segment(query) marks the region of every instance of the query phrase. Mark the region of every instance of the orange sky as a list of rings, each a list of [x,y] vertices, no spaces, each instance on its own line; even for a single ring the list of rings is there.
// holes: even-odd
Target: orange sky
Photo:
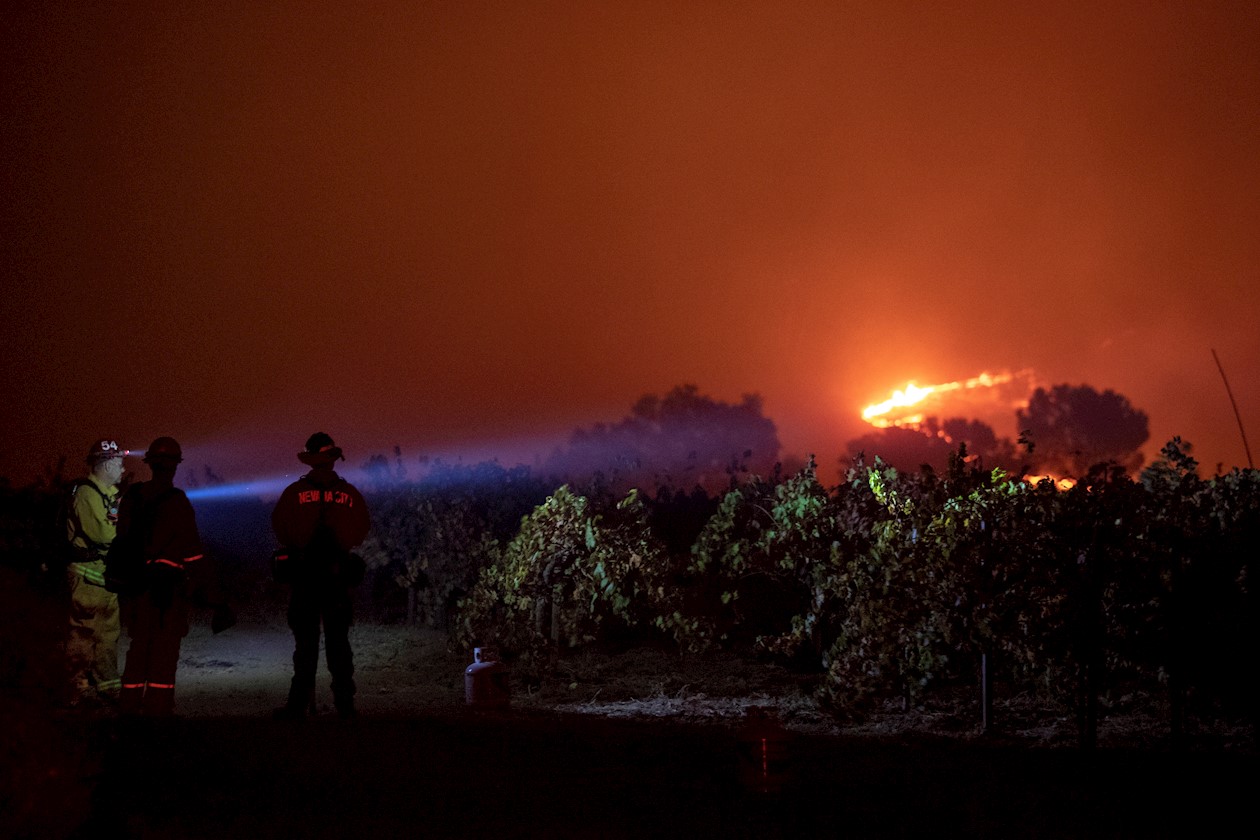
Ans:
[[[298,465],[292,456],[312,430],[329,430],[356,464],[396,443],[412,454],[516,457],[579,426],[622,419],[639,396],[691,382],[716,400],[760,393],[790,455],[812,451],[827,466],[864,430],[859,411],[909,381],[940,383],[988,371],[1033,369],[1039,381],[1114,388],[1151,416],[1152,451],[1175,433],[1191,441],[1204,464],[1247,465],[1236,423],[1210,351],[1216,348],[1260,448],[1260,260],[1260,8],[1252,3],[573,2],[437,4],[399,1],[349,13],[341,2],[100,5],[90,13],[21,2],[0,30],[3,53],[3,380],[7,388],[0,473],[23,481],[65,453],[76,464],[98,434],[139,448],[161,433],[181,439],[190,458],[236,478]]]

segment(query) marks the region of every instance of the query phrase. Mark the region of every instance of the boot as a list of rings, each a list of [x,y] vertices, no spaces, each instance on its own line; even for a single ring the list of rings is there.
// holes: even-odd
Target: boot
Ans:
[[[308,712],[315,714],[314,691],[313,687],[299,685],[296,679],[291,682],[290,689],[286,704],[273,712],[273,719],[280,720],[296,721],[305,719]]]

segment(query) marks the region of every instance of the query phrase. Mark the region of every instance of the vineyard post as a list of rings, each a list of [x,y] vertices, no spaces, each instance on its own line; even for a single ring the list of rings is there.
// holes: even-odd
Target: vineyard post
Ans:
[[[980,655],[981,711],[981,729],[983,734],[990,735],[994,731],[993,708],[993,666],[991,642],[987,642]],[[992,536],[985,520],[980,520],[981,539],[979,557],[980,574],[979,579],[981,611],[990,611],[992,600],[991,572],[989,564]]]
[[[1095,526],[1092,543],[1088,549],[1082,552],[1078,560],[1079,586],[1076,621],[1077,625],[1077,651],[1081,671],[1078,681],[1077,713],[1078,721],[1078,745],[1082,750],[1091,751],[1096,747],[1098,716],[1098,685],[1102,663],[1102,603],[1101,584],[1097,578],[1098,572],[1094,567],[1099,561],[1101,551],[1098,545],[1098,530]]]
[[[991,654],[983,651],[980,658],[981,668],[981,699],[982,733],[991,734],[994,728],[993,713],[993,676]]]
[[[1183,748],[1186,731],[1187,701],[1185,674],[1189,652],[1184,645],[1189,630],[1185,619],[1185,585],[1183,564],[1188,548],[1181,533],[1174,533],[1170,539],[1173,549],[1168,600],[1169,647],[1168,658],[1168,684],[1170,717],[1170,736],[1174,748]]]

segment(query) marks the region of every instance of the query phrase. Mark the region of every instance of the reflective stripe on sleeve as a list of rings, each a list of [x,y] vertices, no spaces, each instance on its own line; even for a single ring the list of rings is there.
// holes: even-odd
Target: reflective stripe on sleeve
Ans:
[[[83,564],[74,563],[72,567],[76,574],[83,578],[87,583],[99,586],[105,586],[105,575],[100,570],[89,567]]]

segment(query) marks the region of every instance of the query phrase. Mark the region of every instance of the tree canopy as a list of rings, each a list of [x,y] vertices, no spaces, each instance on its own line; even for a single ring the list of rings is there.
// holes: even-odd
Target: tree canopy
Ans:
[[[903,471],[916,471],[925,464],[939,472],[947,468],[951,454],[957,452],[960,445],[965,445],[970,460],[989,468],[1000,467],[1009,471],[1017,471],[1019,467],[1014,444],[1009,439],[999,438],[991,427],[982,421],[960,418],[950,418],[943,421],[929,416],[919,427],[911,428],[893,426],[873,431],[848,443],[847,447],[850,458],[862,458],[868,463],[877,456],[886,463]]]
[[[732,476],[741,473],[769,474],[774,468],[781,448],[774,422],[764,416],[761,398],[754,394],[744,395],[740,403],[730,404],[702,395],[694,384],[676,387],[664,396],[644,395],[635,403],[629,416],[614,424],[573,431],[567,446],[557,450],[545,464],[545,471],[576,479],[601,474],[619,486],[647,488],[661,486],[688,489],[697,485],[714,491],[729,485]]]
[[[1146,413],[1133,407],[1124,396],[1110,389],[1100,392],[1087,385],[1073,386],[1062,384],[1048,389],[1038,388],[1031,397],[1027,408],[1017,411],[1018,426],[1033,446],[1029,459],[1035,471],[1075,477],[1084,476],[1092,465],[1113,461],[1130,472],[1137,472],[1144,460],[1139,448],[1149,439],[1149,422]]]
[[[1097,463],[1114,462],[1127,472],[1136,473],[1144,463],[1140,449],[1149,437],[1149,423],[1146,413],[1133,407],[1123,395],[1111,390],[1098,391],[1090,386],[1062,384],[1035,390],[1026,408],[1016,410],[1016,419],[1027,449],[1021,451],[1011,440],[997,436],[989,425],[977,420],[956,417],[942,420],[932,416],[913,426],[877,429],[847,443],[850,458],[863,457],[869,463],[875,456],[903,471],[913,471],[926,464],[939,472],[946,467],[951,454],[965,444],[968,460],[988,468],[1001,468],[1012,473],[1053,474],[1062,477],[1083,478]]]

